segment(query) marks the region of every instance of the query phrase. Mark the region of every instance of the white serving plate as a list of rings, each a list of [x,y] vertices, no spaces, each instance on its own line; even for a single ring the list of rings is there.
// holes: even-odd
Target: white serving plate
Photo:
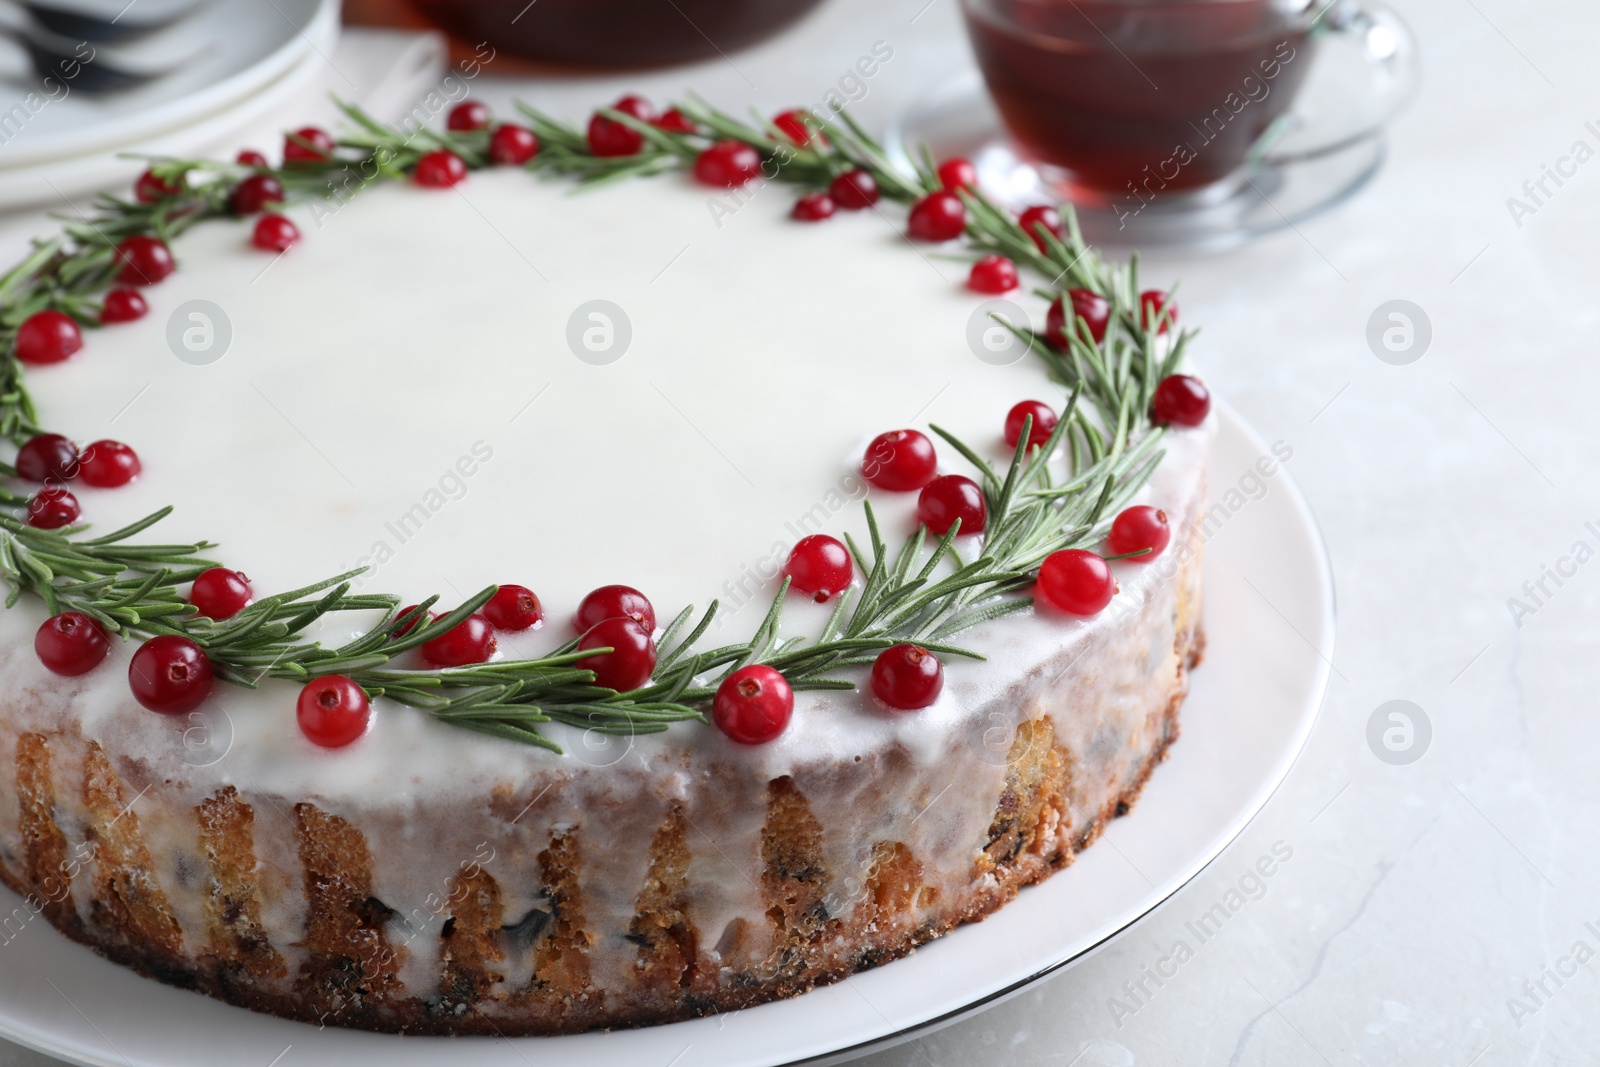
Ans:
[[[71,90],[71,81],[64,82],[68,92],[44,103],[24,122],[16,123],[0,149],[0,172],[87,156],[112,154],[171,131],[192,125],[245,100],[279,80],[310,56],[326,63],[338,34],[339,0],[205,0],[193,16],[155,41],[140,44],[183,59],[172,73],[134,91],[97,96]]]
[[[318,1028],[253,1013],[141,978],[68,941],[38,918],[6,934],[0,949],[0,1035],[78,1064],[112,1067],[210,1067],[227,1064],[337,1064],[341,1067],[432,1067],[441,1062],[486,1067],[560,1063],[564,1067],[772,1067],[783,1064],[840,1062],[977,1012],[1068,966],[1123,932],[1198,874],[1236,838],[1286,776],[1310,734],[1328,679],[1334,642],[1334,596],[1328,557],[1311,512],[1286,470],[1278,469],[1259,499],[1250,499],[1218,524],[1208,543],[1205,567],[1207,652],[1181,716],[1182,736],[1148,784],[1133,813],[1115,822],[1070,868],[1028,890],[986,921],[963,927],[902,960],[796,998],[722,1016],[651,1028],[553,1038],[409,1038]],[[1226,407],[1209,469],[1213,502],[1235,487],[1269,448]],[[17,897],[0,890],[0,918],[21,904]]]

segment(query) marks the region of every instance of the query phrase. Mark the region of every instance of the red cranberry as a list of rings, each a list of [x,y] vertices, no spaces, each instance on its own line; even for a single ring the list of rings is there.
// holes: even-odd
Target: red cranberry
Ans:
[[[648,633],[654,633],[656,618],[652,603],[639,590],[623,585],[610,585],[598,588],[586,595],[581,602],[575,618],[576,628],[581,632],[586,632],[602,621],[614,618],[629,618],[641,624]]]
[[[792,218],[803,221],[822,221],[834,215],[836,210],[836,204],[829,194],[822,192],[811,192],[802,196],[796,201],[792,211]]]
[[[124,239],[116,248],[116,260],[120,266],[116,278],[119,283],[130,285],[152,285],[161,281],[175,271],[175,261],[169,248],[164,241],[151,235],[135,234]]]
[[[102,304],[100,315],[100,321],[103,325],[134,321],[141,318],[149,312],[148,304],[142,295],[135,289],[118,287],[107,292]]]
[[[247,577],[240,572],[220,567],[214,567],[202,572],[194,581],[188,598],[200,616],[219,621],[232,618],[251,604],[253,600],[253,592]]]
[[[539,598],[530,590],[520,585],[506,584],[500,586],[495,594],[483,607],[482,613],[495,628],[502,631],[519,632],[538,626],[544,618]]]
[[[1032,421],[1028,442],[1030,447],[1042,446],[1047,442],[1058,422],[1057,414],[1046,404],[1033,400],[1025,400],[1013,406],[1008,413],[1005,421],[1004,438],[1008,447],[1015,448],[1021,435],[1024,420],[1031,415]]]
[[[761,172],[761,157],[755,148],[741,141],[731,139],[719,140],[700,153],[694,164],[694,176],[703,184],[715,187],[734,188],[742,186],[758,177]]]
[[[696,132],[697,128],[693,122],[676,107],[671,107],[657,118],[651,121],[651,125],[665,132],[683,134]]]
[[[204,651],[191,638],[175,635],[162,635],[145,642],[132,656],[129,671],[130,687],[137,701],[147,709],[166,715],[184,714],[198,708],[209,696],[214,684],[213,668]]]
[[[1199,426],[1204,421],[1210,410],[1210,393],[1200,379],[1188,375],[1174,374],[1161,380],[1155,390],[1152,406],[1152,420],[1159,424],[1174,424],[1187,427]]]
[[[908,233],[913,239],[940,242],[953,240],[961,236],[965,229],[965,208],[956,193],[942,190],[927,195],[915,202],[911,209],[908,222]]]
[[[819,602],[825,602],[848,588],[854,576],[853,560],[846,546],[838,540],[828,535],[817,534],[807,536],[798,541],[789,555],[782,572],[790,581],[790,589],[812,597]]]
[[[889,707],[900,710],[917,710],[932,705],[941,693],[944,679],[941,662],[924,648],[911,644],[897,644],[881,652],[876,659],[871,671],[871,686],[873,694]]]
[[[281,253],[287,250],[300,240],[300,232],[293,222],[284,216],[272,213],[262,214],[254,226],[251,241],[252,245],[261,250]]]
[[[258,151],[247,149],[239,152],[236,157],[236,163],[242,166],[258,169],[268,169],[270,165],[265,156]]]
[[[423,643],[420,648],[422,657],[429,665],[439,668],[459,667],[486,662],[497,652],[497,642],[491,624],[481,613],[473,613],[460,623],[443,634]]]
[[[1001,294],[1017,288],[1020,283],[1019,273],[1013,261],[1003,255],[992,254],[984,256],[973,264],[968,279],[968,287],[974,291],[987,294]]]
[[[284,151],[283,155],[285,166],[325,162],[331,159],[335,144],[331,136],[321,129],[313,127],[304,127],[285,137]]]
[[[1129,557],[1133,562],[1149,562],[1161,554],[1170,542],[1171,531],[1167,515],[1160,509],[1145,504],[1124,509],[1114,520],[1107,539],[1107,547],[1112,555]]]
[[[635,94],[629,94],[622,97],[612,105],[611,110],[622,112],[642,122],[653,123],[659,116],[650,102],[644,98]]]
[[[79,472],[82,482],[96,488],[119,488],[132,482],[142,472],[142,465],[135,451],[127,445],[113,440],[101,440],[92,443],[86,447],[80,458]]]
[[[776,115],[772,123],[795,145],[803,148],[810,145],[815,137],[821,137],[811,127],[811,118],[807,112],[801,109],[793,109]]]
[[[597,113],[590,120],[587,130],[587,141],[591,154],[598,157],[620,157],[638,154],[644,146],[644,137],[638,131]],[[652,106],[641,97],[631,95],[622,97],[611,108],[647,123],[655,118]]]
[[[231,192],[229,200],[230,211],[239,216],[249,216],[261,211],[269,204],[282,202],[286,199],[283,186],[277,178],[269,174],[254,174],[242,180]]]
[[[26,480],[41,483],[59,483],[77,478],[80,470],[80,454],[75,444],[62,435],[46,433],[33,436],[19,450],[13,466],[19,477]]]
[[[15,356],[23,364],[39,365],[62,362],[83,347],[82,333],[76,321],[60,311],[48,309],[37,312],[25,319],[18,328],[15,337]]]
[[[426,188],[450,188],[464,180],[467,174],[467,168],[462,159],[453,152],[445,149],[441,149],[424,153],[417,162],[413,177],[416,184]]]
[[[76,676],[87,673],[104,660],[110,649],[109,639],[100,624],[92,618],[77,612],[66,612],[48,619],[36,632],[34,644],[36,654],[46,668],[57,675]]]
[[[959,189],[976,189],[978,181],[978,174],[974,165],[967,158],[955,157],[942,162],[937,169],[937,176],[943,189],[953,192]]]
[[[1050,554],[1042,563],[1037,582],[1037,590],[1049,605],[1069,614],[1088,616],[1096,614],[1107,606],[1117,591],[1117,585],[1108,563],[1095,553],[1081,549],[1067,549]]]
[[[410,605],[401,609],[396,616],[396,623],[392,636],[396,639],[402,638],[408,635],[420,625],[438,618],[433,613],[420,611],[420,605]]]
[[[491,135],[489,145],[489,156],[492,162],[501,165],[521,165],[526,163],[538,153],[539,141],[532,131],[522,126],[511,124],[500,124]]]
[[[733,672],[718,687],[713,703],[713,721],[723,733],[736,742],[752,745],[766,743],[782,734],[792,717],[794,700],[791,687],[780,672],[764,664],[752,664]]]
[[[577,645],[581,651],[609,647],[612,651],[584,657],[576,661],[575,667],[594,672],[596,685],[622,692],[640,688],[648,682],[657,662],[657,651],[649,632],[644,626],[630,618],[614,617],[600,622],[585,633]]]
[[[1039,226],[1058,240],[1063,238],[1063,226],[1058,210],[1049,206],[1034,206],[1024,210],[1019,217],[1019,226],[1033,241],[1041,253],[1048,253],[1048,246],[1046,240],[1039,232]]]
[[[29,525],[39,529],[53,530],[71,525],[80,517],[81,509],[76,497],[64,488],[47,485],[36,493],[28,502],[27,521]]]
[[[888,431],[875,437],[866,450],[861,467],[862,474],[870,484],[889,491],[904,492],[922,489],[934,479],[937,466],[937,457],[934,446],[927,436],[913,429]]]
[[[1073,319],[1068,323],[1062,297],[1058,296],[1049,307],[1046,323],[1046,334],[1048,339],[1059,348],[1067,348],[1069,344],[1069,329],[1071,338],[1079,336],[1077,319],[1082,318],[1087,322],[1091,337],[1097,344],[1104,341],[1112,307],[1107,300],[1092,291],[1081,289],[1070,289],[1065,295],[1071,304]]]
[[[860,169],[853,169],[844,172],[833,179],[829,187],[829,194],[838,207],[847,210],[861,210],[871,207],[879,201],[881,194],[878,184],[870,172]]]
[[[446,126],[450,131],[465,132],[483,130],[488,128],[490,120],[490,110],[482,102],[467,100],[458,104],[448,112]]]
[[[362,688],[348,678],[340,675],[331,675],[314,680],[304,686],[297,700],[296,713],[298,725],[303,735],[314,744],[326,748],[344,747],[358,739],[366,732],[371,718],[370,700]]]
[[[140,175],[135,184],[134,191],[136,200],[141,203],[151,204],[176,195],[183,191],[183,179],[169,180],[158,176],[151,170],[147,170]]]
[[[923,488],[918,500],[917,517],[933,534],[943,535],[960,519],[960,535],[980,534],[985,528],[987,513],[986,501],[979,486],[970,479],[959,475],[944,475],[934,479]]]
[[[1146,328],[1160,322],[1155,331],[1159,334],[1167,334],[1169,325],[1177,323],[1178,306],[1171,301],[1166,293],[1155,290],[1148,290],[1141,293],[1139,299],[1141,328]],[[1161,321],[1164,311],[1166,315],[1165,321]]]

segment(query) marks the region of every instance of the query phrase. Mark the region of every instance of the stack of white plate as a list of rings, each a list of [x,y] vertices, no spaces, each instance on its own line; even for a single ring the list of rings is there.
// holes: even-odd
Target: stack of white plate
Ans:
[[[97,95],[73,90],[70,80],[41,88],[37,75],[0,80],[0,210],[54,202],[129,179],[145,166],[128,155],[185,156],[231,147],[242,134],[329,68],[339,33],[339,0],[202,0],[194,12],[161,36],[175,61],[171,72],[134,90]],[[125,0],[114,0],[110,15],[129,7],[129,20],[154,14],[155,0],[134,7]],[[99,14],[105,0],[59,0],[60,4]]]

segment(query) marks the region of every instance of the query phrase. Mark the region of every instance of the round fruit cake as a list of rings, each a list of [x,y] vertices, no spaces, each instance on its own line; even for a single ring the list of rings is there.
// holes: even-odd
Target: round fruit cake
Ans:
[[[902,955],[1062,868],[1130,805],[1174,738],[1189,671],[1201,656],[1199,516],[1212,421],[1171,298],[1106,265],[1048,208],[1012,218],[972,189],[960,160],[902,175],[846,117],[749,126],[692,101],[662,117],[629,99],[577,129],[537,114],[495,124],[475,105],[440,132],[403,135],[366,122],[337,142],[312,129],[289,136],[283,166],[168,161],[0,280],[4,333],[0,431],[17,446],[0,494],[0,572],[14,593],[0,617],[0,879],[61,932],[144,974],[246,1007],[324,1024],[411,1033],[546,1034],[664,1022],[793,995]]]

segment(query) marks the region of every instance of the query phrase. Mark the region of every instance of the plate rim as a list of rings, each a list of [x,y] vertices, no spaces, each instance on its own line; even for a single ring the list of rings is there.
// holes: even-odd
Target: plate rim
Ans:
[[[954,1025],[1014,997],[1084,961],[1124,935],[1168,903],[1225,855],[1277,794],[1305,753],[1327,697],[1337,643],[1338,603],[1331,556],[1323,529],[1301,488],[1288,471],[1283,471],[1290,499],[1313,536],[1319,562],[1319,574],[1326,592],[1328,648],[1319,650],[1310,713],[1304,716],[1290,751],[1248,809],[1241,814],[1212,854],[1206,857],[1167,892],[1095,942],[1008,985],[934,1017],[834,1051],[776,1063],[770,1067],[828,1067],[892,1048]],[[1267,454],[1270,446],[1234,406],[1212,393],[1213,408],[1261,454]]]
[[[1297,730],[1247,804],[1239,809],[1216,840],[1186,863],[1179,878],[1115,928],[1102,933],[1093,942],[1003,986],[931,1016],[831,1050],[806,1054],[798,1059],[762,1057],[736,1061],[746,1067],[827,1067],[900,1045],[919,1036],[936,1032],[1011,998],[1082,961],[1125,934],[1173,898],[1224,855],[1276,795],[1306,751],[1327,696],[1337,638],[1337,592],[1327,540],[1305,494],[1286,465],[1279,472],[1292,510],[1307,531],[1319,565],[1313,573],[1322,593],[1319,623],[1326,627],[1327,647],[1313,647],[1318,657],[1300,710]],[[0,1038],[70,1064],[86,1067],[125,1067],[142,1061],[79,1054],[50,1043],[45,1037],[18,1030],[5,1014],[0,1014]],[[1271,450],[1262,437],[1233,406],[1213,394],[1213,407],[1228,430],[1238,433],[1252,450],[1264,456]],[[64,950],[90,952],[92,961],[116,968],[117,975],[130,981],[152,981],[106,960],[80,944],[70,941],[52,927],[48,932]],[[483,1048],[505,1042],[517,1047],[542,1041],[541,1037],[481,1038]],[[400,1035],[353,1032],[355,1040],[401,1039]],[[674,1033],[677,1023],[645,1028],[661,1035]],[[477,1045],[473,1039],[449,1037],[436,1040]],[[408,1036],[405,1040],[433,1043],[428,1037]],[[217,1003],[208,999],[194,1003],[205,1008]],[[821,992],[822,987],[792,1000]],[[192,994],[187,990],[173,989],[173,993]]]

